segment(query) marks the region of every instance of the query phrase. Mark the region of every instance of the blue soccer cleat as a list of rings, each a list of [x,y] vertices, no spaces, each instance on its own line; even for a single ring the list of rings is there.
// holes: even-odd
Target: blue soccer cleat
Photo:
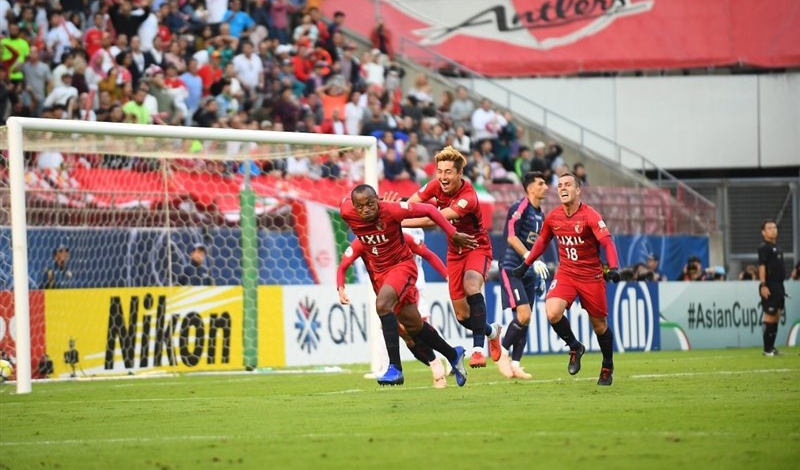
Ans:
[[[458,346],[454,348],[457,354],[456,360],[450,362],[452,369],[451,371],[455,376],[458,386],[465,386],[467,379],[467,371],[464,365],[465,350],[462,346]]]
[[[398,370],[395,366],[390,364],[386,372],[381,376],[377,378],[378,385],[384,386],[388,385],[392,386],[404,384],[404,376],[402,371]]]

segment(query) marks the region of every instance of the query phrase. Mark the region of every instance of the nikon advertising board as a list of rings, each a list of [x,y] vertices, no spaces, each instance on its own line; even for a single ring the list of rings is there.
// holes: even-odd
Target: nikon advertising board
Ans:
[[[59,376],[74,374],[135,373],[143,370],[181,372],[196,370],[225,370],[242,368],[242,293],[240,287],[155,287],[146,288],[84,289],[50,290],[44,291],[47,352],[54,361],[54,375]]]

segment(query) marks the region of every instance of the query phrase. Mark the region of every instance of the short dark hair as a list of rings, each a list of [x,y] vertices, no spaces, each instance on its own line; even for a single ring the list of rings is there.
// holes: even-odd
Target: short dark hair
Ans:
[[[360,184],[353,189],[351,193],[351,199],[355,198],[356,195],[364,195],[368,196],[377,197],[377,193],[373,187],[367,184]]]
[[[539,171],[532,171],[527,173],[523,176],[523,180],[522,184],[523,188],[527,191],[528,186],[536,181],[536,179],[540,179],[545,180],[544,174]]]
[[[763,231],[768,224],[772,223],[777,225],[776,221],[775,220],[770,218],[767,218],[763,220],[761,226],[761,230]]]
[[[580,187],[581,185],[581,179],[577,177],[574,173],[570,172],[566,172],[560,175],[559,174],[559,178],[563,177],[568,176],[572,177],[576,184],[576,186]]]

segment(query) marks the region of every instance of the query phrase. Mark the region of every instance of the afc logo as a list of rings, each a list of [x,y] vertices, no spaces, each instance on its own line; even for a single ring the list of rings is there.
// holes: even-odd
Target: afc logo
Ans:
[[[659,325],[658,320],[658,313],[656,309],[657,299],[653,299],[647,283],[641,282],[623,282],[617,285],[611,307],[611,311],[615,332],[614,337],[616,345],[618,351],[633,350],[642,350],[647,351],[652,350],[654,345],[659,348],[657,338]]]
[[[319,309],[315,301],[311,300],[306,296],[298,305],[295,312],[296,320],[294,326],[298,332],[297,339],[301,349],[310,354],[319,347],[320,337],[319,330],[322,326],[318,319],[319,315]]]

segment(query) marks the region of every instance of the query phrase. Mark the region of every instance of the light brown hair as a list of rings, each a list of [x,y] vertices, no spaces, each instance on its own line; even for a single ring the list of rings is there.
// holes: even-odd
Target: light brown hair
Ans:
[[[439,152],[435,156],[435,162],[437,163],[445,161],[450,161],[454,163],[454,167],[458,172],[462,171],[465,166],[467,162],[465,157],[457,150],[451,146],[446,146]]]

